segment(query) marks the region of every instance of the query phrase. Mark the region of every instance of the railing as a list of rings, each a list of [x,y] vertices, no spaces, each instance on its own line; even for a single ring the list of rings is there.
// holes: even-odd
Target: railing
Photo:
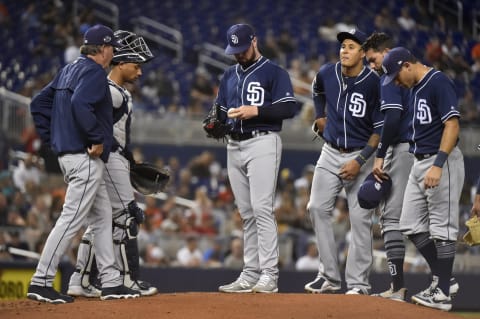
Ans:
[[[433,0],[429,0],[429,12],[432,14],[438,14],[435,9],[436,7],[440,7],[442,9],[446,12],[456,16],[457,20],[457,27],[459,31],[463,31],[463,5],[462,1],[458,0],[456,1],[447,1],[447,3],[440,1]],[[454,2],[454,5],[448,4],[452,2]]]
[[[79,12],[80,8],[95,8],[93,11],[96,18],[106,22],[107,25],[111,26],[114,31],[119,29],[119,9],[117,5],[111,2],[104,0],[91,0],[89,5],[83,1],[74,1],[73,8],[74,16],[79,16]]]
[[[202,45],[202,49],[199,53],[199,66],[207,68],[209,66],[216,68],[219,72],[223,72],[226,68],[234,63],[235,59],[231,56],[225,54],[224,49],[220,47],[210,43],[205,43]]]
[[[14,141],[18,141],[20,138],[24,129],[32,124],[32,120],[29,111],[30,98],[28,98],[10,91],[4,87],[0,87],[0,117],[1,129],[4,131],[8,138]]]
[[[180,31],[163,24],[151,19],[144,16],[132,19],[132,23],[134,24],[134,32],[162,46],[174,51],[176,58],[175,57],[176,62],[182,61],[183,57],[183,37]]]

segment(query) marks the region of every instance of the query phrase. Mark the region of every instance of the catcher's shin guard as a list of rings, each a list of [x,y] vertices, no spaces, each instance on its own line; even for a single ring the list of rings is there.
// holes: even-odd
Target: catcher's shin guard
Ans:
[[[94,279],[99,270],[95,267],[94,248],[92,242],[89,240],[84,238],[81,242],[78,249],[78,255],[77,268],[75,271],[81,274],[81,285],[83,288],[87,288],[95,281]],[[84,263],[81,262],[84,261]]]
[[[134,284],[134,281],[138,280],[139,274],[139,254],[137,240],[136,238],[129,239],[125,238],[120,244],[120,251],[122,259],[123,271],[121,272],[124,277],[124,282],[125,286],[130,287]]]

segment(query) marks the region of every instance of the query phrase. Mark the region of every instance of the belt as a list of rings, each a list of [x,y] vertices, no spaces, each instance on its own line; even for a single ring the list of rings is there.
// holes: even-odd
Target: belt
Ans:
[[[429,153],[427,154],[414,154],[415,158],[420,161],[425,160],[423,159],[427,159],[437,154],[438,153]]]
[[[58,157],[69,154],[70,155],[77,154],[81,154],[86,153],[86,151],[84,148],[83,150],[73,151],[69,151],[61,152],[57,153],[57,155]]]
[[[362,150],[364,148],[359,147],[347,148],[343,148],[336,145],[332,143],[327,142],[328,145],[337,150],[341,153],[349,153]]]
[[[254,137],[270,134],[270,131],[263,131],[255,130],[255,131],[244,133],[230,133],[229,135],[232,140],[237,141],[242,141],[250,139]]]

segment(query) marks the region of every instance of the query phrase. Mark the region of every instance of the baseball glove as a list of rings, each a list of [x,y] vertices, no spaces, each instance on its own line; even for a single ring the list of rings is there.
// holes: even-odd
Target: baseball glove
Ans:
[[[217,140],[224,139],[230,130],[229,126],[220,120],[219,114],[220,110],[220,106],[216,102],[210,110],[206,117],[203,121],[203,128],[207,134],[207,137],[217,139]]]
[[[145,195],[149,195],[157,193],[163,190],[168,182],[170,177],[170,173],[167,170],[160,168],[148,163],[141,163],[135,164],[130,168],[130,178],[132,186],[139,192]]]
[[[475,215],[465,222],[465,224],[468,228],[468,230],[463,237],[464,242],[469,245],[471,246],[480,245],[480,221],[476,215]]]

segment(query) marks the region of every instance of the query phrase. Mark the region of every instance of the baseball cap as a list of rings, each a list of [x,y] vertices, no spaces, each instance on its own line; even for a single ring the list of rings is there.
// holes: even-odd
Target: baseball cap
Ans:
[[[370,173],[363,182],[360,187],[357,195],[359,204],[361,208],[368,209],[372,209],[378,206],[382,200],[386,198],[390,191],[392,184],[391,178],[389,178],[381,183],[377,181],[372,173]]]
[[[239,54],[247,50],[250,46],[252,41],[255,36],[255,32],[251,26],[247,24],[235,24],[228,29],[227,34],[227,40],[228,44],[224,52],[229,55]]]
[[[350,39],[360,44],[361,45],[365,42],[367,38],[366,34],[361,31],[357,29],[351,29],[350,31],[346,32],[341,32],[337,34],[337,40],[341,43],[346,39]]]
[[[109,27],[99,24],[93,26],[86,31],[84,35],[84,45],[110,45],[114,47],[123,47],[116,39],[113,32]]]
[[[392,49],[385,55],[382,66],[383,71],[386,76],[383,81],[382,85],[386,85],[393,81],[396,77],[400,71],[402,67],[404,62],[411,60],[412,56],[409,50],[403,47],[397,47]]]

